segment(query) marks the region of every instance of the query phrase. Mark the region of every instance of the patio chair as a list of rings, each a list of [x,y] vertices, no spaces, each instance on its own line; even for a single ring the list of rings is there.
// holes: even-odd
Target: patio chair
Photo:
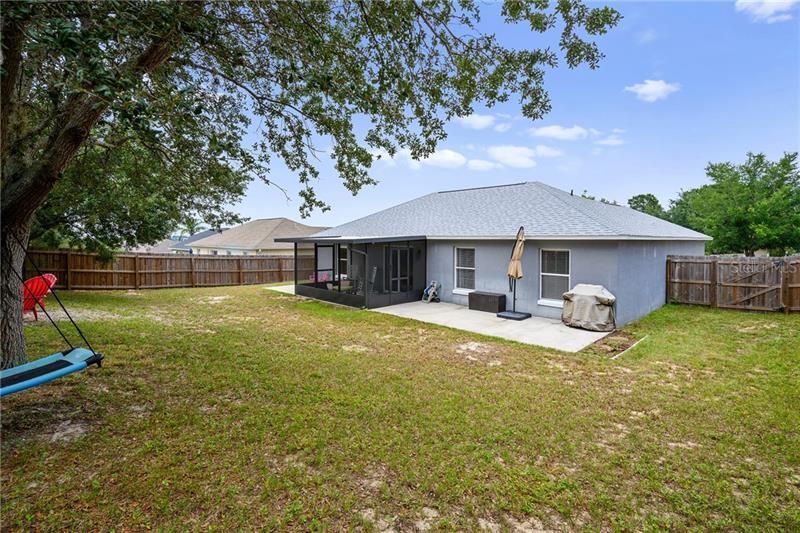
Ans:
[[[38,321],[37,304],[43,309],[45,308],[45,298],[57,281],[57,276],[47,273],[26,280],[23,285],[23,314],[32,311],[35,319]]]

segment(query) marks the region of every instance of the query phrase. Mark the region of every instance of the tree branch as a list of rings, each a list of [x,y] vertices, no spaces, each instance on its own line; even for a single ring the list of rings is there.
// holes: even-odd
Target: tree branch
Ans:
[[[39,161],[10,176],[5,176],[2,199],[2,222],[4,226],[27,221],[44,201],[58,180],[64,169],[90,134],[91,130],[108,107],[108,103],[92,92],[73,93],[66,101],[63,112],[56,118],[56,124],[63,125],[54,131],[48,140],[42,156]],[[165,35],[158,37],[136,58],[123,64],[120,75],[140,78],[144,74],[153,71],[165,62],[176,45],[179,38],[177,30],[173,29]],[[204,8],[201,3],[188,3],[189,8],[195,10]]]

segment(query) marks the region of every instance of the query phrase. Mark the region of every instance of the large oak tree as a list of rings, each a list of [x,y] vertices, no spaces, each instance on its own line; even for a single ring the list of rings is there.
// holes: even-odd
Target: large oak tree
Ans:
[[[504,47],[495,35],[479,31],[479,3],[471,1],[250,1],[224,2],[3,2],[1,91],[2,163],[2,367],[25,361],[20,282],[10,269],[22,270],[23,254],[34,220],[42,232],[57,226],[74,238],[97,237],[113,243],[152,239],[156,229],[139,220],[172,219],[191,212],[210,222],[234,218],[222,206],[241,196],[247,183],[255,178],[271,183],[270,168],[278,157],[301,183],[301,214],[328,207],[314,192],[320,139],[333,148],[328,152],[345,187],[354,193],[373,181],[368,173],[376,152],[392,154],[402,148],[418,159],[430,154],[445,136],[445,125],[452,117],[468,115],[477,102],[488,106],[517,97],[524,116],[536,120],[551,109],[543,76],[563,58],[569,67],[585,64],[594,69],[603,55],[591,38],[604,33],[621,19],[617,11],[604,7],[590,8],[577,0],[506,1],[501,7],[505,22],[530,28],[529,46],[518,50]],[[259,132],[255,143],[245,142],[251,129]],[[552,33],[552,49],[541,34]]]

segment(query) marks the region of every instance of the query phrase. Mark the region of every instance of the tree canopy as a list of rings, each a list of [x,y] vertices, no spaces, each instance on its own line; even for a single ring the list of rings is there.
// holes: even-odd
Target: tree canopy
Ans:
[[[647,193],[633,196],[628,201],[628,206],[633,209],[660,218],[666,218],[666,213],[659,201],[653,194]]]
[[[756,250],[765,249],[781,255],[791,251],[800,250],[800,175],[797,164],[797,153],[786,153],[777,161],[769,161],[764,154],[749,154],[743,165],[728,162],[709,164],[706,169],[711,184],[681,196],[672,208],[685,217],[689,225],[713,237],[708,250],[713,253],[744,253],[751,256]]]
[[[786,153],[776,162],[769,161],[764,154],[749,153],[744,163],[710,163],[705,170],[712,183],[686,191],[681,191],[677,199],[672,201],[669,210],[659,215],[660,204],[653,194],[643,194],[632,197],[628,202],[630,207],[710,235],[714,239],[706,245],[709,253],[744,253],[752,256],[756,250],[766,249],[777,255],[800,251],[800,176],[796,153]]]
[[[272,185],[281,180],[271,172],[278,158],[301,183],[300,214],[330,207],[313,190],[323,145],[345,187],[354,194],[375,180],[368,173],[377,152],[393,155],[404,148],[416,159],[430,155],[446,134],[445,125],[452,117],[469,115],[476,104],[490,106],[516,98],[525,117],[537,120],[551,109],[543,77],[563,59],[567,66],[596,68],[603,55],[592,39],[617,24],[621,16],[609,7],[588,7],[579,0],[505,0],[500,11],[505,23],[525,25],[533,34],[553,33],[560,55],[547,42],[527,48],[505,48],[496,35],[479,30],[481,4],[473,1],[251,1],[219,2],[2,2],[2,68],[0,75],[2,170],[2,254],[10,259],[3,264],[3,365],[24,352],[19,307],[19,285],[6,267],[22,269],[21,248],[14,242],[26,243],[37,212],[47,203],[36,224],[41,232],[56,231],[69,240],[102,240],[108,245],[153,241],[167,220],[171,226],[182,216],[198,216],[210,224],[236,218],[224,206],[242,195],[247,183],[256,179]]]

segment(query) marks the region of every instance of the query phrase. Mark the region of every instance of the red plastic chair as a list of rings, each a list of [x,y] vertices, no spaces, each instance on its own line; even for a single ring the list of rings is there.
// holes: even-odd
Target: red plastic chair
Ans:
[[[57,277],[49,273],[48,273],[28,279],[24,282],[23,291],[23,314],[32,310],[36,321],[38,321],[38,314],[36,308],[37,303],[43,310],[45,307],[45,298],[57,281]]]

